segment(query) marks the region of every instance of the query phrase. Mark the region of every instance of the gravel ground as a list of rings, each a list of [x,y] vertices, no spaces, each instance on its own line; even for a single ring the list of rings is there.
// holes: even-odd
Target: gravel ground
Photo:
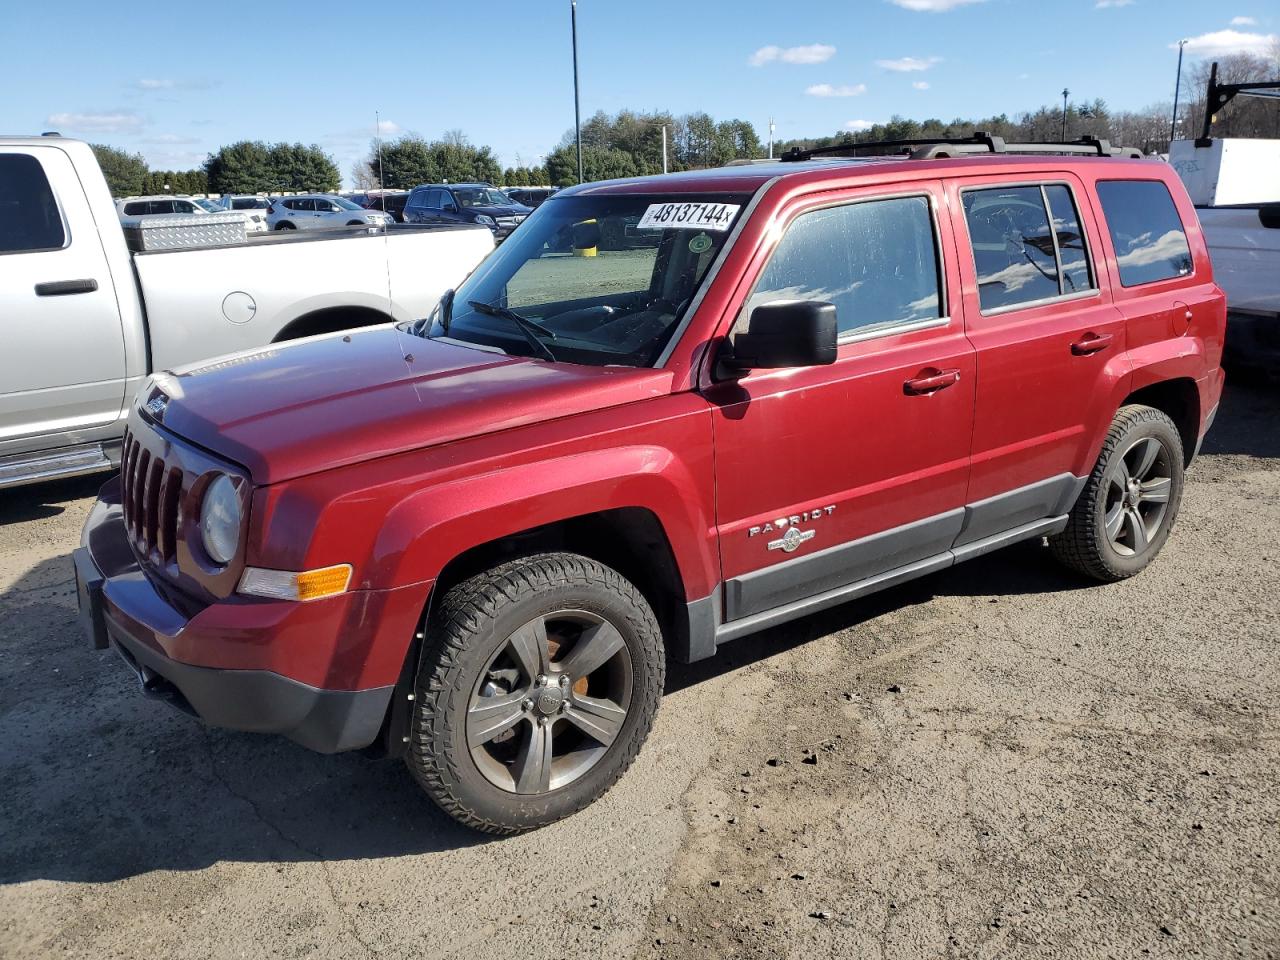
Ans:
[[[1189,481],[1176,533],[1152,569],[1123,585],[1090,586],[1057,569],[1038,545],[1024,545],[730,646],[717,661],[673,669],[656,729],[635,767],[603,801],[573,819],[519,839],[493,840],[459,829],[418,792],[403,766],[350,756],[319,757],[281,740],[215,731],[141,698],[115,655],[91,651],[77,633],[70,559],[98,479],[0,493],[0,956],[165,957],[599,957],[1280,957],[1280,393],[1234,386]]]

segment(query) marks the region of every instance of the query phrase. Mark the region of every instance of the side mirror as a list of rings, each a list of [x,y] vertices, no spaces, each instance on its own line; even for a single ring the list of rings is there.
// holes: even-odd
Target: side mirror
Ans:
[[[826,365],[834,363],[837,356],[838,329],[835,304],[818,301],[777,301],[756,307],[751,313],[747,332],[738,335],[731,344],[727,340],[719,358],[718,367],[729,376],[752,369],[768,369]]]
[[[446,212],[451,213],[457,213],[458,209],[456,205],[452,203],[446,203],[442,209]]]

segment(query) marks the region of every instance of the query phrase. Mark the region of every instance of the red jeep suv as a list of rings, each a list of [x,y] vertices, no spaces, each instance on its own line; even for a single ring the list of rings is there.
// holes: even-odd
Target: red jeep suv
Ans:
[[[1192,205],[1172,168],[1095,142],[1014,145],[981,134],[955,142],[894,142],[868,158],[813,150],[772,162],[581,186],[555,194],[427,318],[241,353],[155,377],[135,399],[119,477],[104,486],[75,555],[84,627],[97,647],[113,646],[140,678],[143,690],[223,728],[280,733],[320,752],[370,747],[403,757],[427,793],[459,821],[496,834],[535,828],[582,809],[618,780],[648,735],[663,688],[666,656],[694,662],[736,638],[1034,537],[1077,572],[1107,582],[1138,574],[1163,547],[1177,516],[1185,473],[1218,409],[1225,311]]]

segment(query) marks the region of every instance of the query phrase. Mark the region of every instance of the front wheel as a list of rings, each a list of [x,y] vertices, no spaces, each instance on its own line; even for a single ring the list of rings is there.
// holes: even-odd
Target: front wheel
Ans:
[[[1153,407],[1134,405],[1122,407],[1114,419],[1094,469],[1072,511],[1066,529],[1049,540],[1055,557],[1071,568],[1105,582],[1114,582],[1137,574],[1151,562],[1166,542],[1178,512],[1184,483],[1183,449],[1180,434],[1168,416]]]
[[[665,670],[663,645],[654,613],[636,587],[611,568],[578,554],[547,553],[510,561],[457,585],[446,593],[432,616],[417,677],[408,766],[423,788],[445,811],[469,827],[495,834],[512,834],[543,826],[579,811],[606,792],[634,760],[651,727],[661,694]]]
[[[296,229],[296,225],[287,221],[285,221],[278,224],[274,229],[278,231],[291,230]]]

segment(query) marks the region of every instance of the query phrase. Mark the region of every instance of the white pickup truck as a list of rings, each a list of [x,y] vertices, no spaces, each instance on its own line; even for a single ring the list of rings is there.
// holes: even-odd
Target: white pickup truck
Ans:
[[[458,285],[493,248],[491,231],[483,227],[298,232],[251,238],[236,243],[131,252],[106,183],[87,143],[51,136],[0,140],[0,487],[105,469],[115,465],[131,396],[151,372],[279,341],[380,323],[412,320],[426,315],[445,291]]]
[[[1208,139],[1176,141],[1171,145],[1170,162],[1183,180],[1195,205],[1213,264],[1215,280],[1228,296],[1228,322],[1225,359],[1236,370],[1280,376],[1280,139]]]

